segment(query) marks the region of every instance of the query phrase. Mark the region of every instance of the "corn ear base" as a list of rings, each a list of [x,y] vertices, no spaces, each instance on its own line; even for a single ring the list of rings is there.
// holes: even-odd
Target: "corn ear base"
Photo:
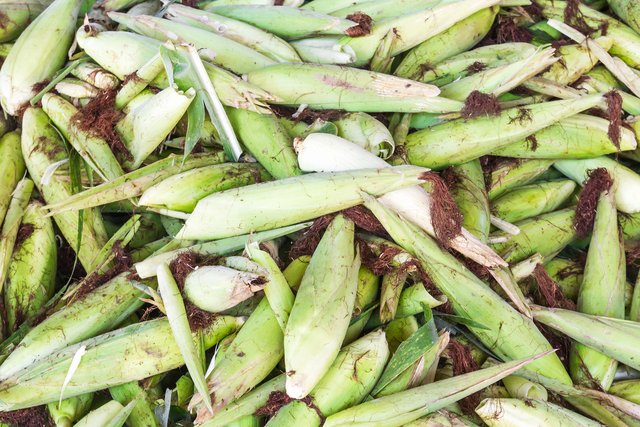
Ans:
[[[52,402],[47,405],[47,409],[56,426],[57,427],[70,427],[77,421],[86,415],[90,408],[93,401],[94,395],[93,393],[87,393],[78,396],[62,400],[61,402]]]

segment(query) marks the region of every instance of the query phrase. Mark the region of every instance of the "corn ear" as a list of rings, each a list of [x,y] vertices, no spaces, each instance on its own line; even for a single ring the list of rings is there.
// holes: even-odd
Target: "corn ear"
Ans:
[[[287,325],[284,336],[285,362],[287,373],[286,391],[289,396],[296,398],[303,398],[316,386],[335,358],[346,333],[355,301],[357,286],[357,275],[360,265],[359,253],[354,251],[354,223],[339,214],[328,227],[313,255],[300,285]],[[327,271],[333,271],[332,277],[327,275]],[[330,329],[332,334],[326,334]]]
[[[101,138],[81,129],[80,128],[74,117],[78,111],[73,105],[60,96],[50,93],[46,93],[42,99],[42,105],[44,110],[61,133],[73,147],[99,176],[106,181],[110,181],[124,174],[123,170],[107,142]]]
[[[86,62],[80,64],[71,71],[71,74],[77,78],[99,89],[106,90],[115,89],[120,83],[117,77],[95,64],[90,62]]]
[[[484,423],[491,427],[500,427],[505,426],[516,427],[530,425],[549,425],[567,427],[596,427],[600,425],[599,423],[555,404],[537,400],[522,400],[518,399],[490,398],[482,401],[475,411],[482,419]]]
[[[285,129],[274,115],[261,114],[243,109],[227,109],[229,119],[241,142],[253,157],[276,179],[285,178],[301,174],[291,140]]]
[[[496,366],[425,385],[366,402],[328,417],[325,423],[326,427],[345,426],[381,426],[390,427],[401,426],[417,419],[429,413],[445,407],[509,375],[548,353],[544,353],[532,357],[502,364]]]
[[[490,216],[489,203],[483,171],[478,159],[450,168],[450,173],[454,175],[455,179],[450,191],[463,217],[462,225],[466,229],[483,243],[486,243],[490,229]]]
[[[72,197],[73,193],[70,180],[64,173],[56,172],[58,165],[63,165],[67,160],[66,148],[63,141],[57,133],[45,112],[38,108],[28,108],[23,115],[21,143],[23,155],[30,175],[34,180],[37,188],[47,203],[52,204],[63,202]],[[92,271],[95,266],[95,256],[106,243],[107,239],[106,231],[100,213],[94,209],[84,209],[81,241],[78,240],[79,214],[75,212],[56,213],[53,217],[62,234],[76,252],[80,262],[87,271]],[[62,166],[58,169],[69,173]]]
[[[575,214],[575,208],[567,208],[524,220],[515,224],[520,230],[520,234],[513,236],[503,232],[496,233],[496,236],[507,237],[507,241],[503,243],[497,243],[491,246],[509,262],[519,262],[536,253],[544,257],[555,255],[575,239],[577,235],[573,225]]]
[[[32,1],[23,1],[19,2],[9,1],[5,2],[0,5],[0,10],[5,17],[6,21],[0,31],[0,43],[8,42],[16,39],[32,21],[46,9],[51,3],[51,1],[34,0]]]
[[[524,161],[507,162],[490,171],[488,187],[488,195],[490,200],[494,200],[501,195],[510,190],[529,183],[535,180],[543,174],[547,172],[554,163],[552,160],[522,160]]]
[[[376,195],[399,188],[419,184],[424,169],[413,167],[396,167],[376,170],[371,169],[353,172],[323,173],[310,174],[276,181],[252,185],[213,194],[200,201],[178,235],[179,239],[215,239],[249,233],[288,225],[354,206],[362,202],[360,191],[367,191]],[[208,220],[212,212],[219,212],[222,205],[226,215],[214,224]],[[255,195],[269,202],[258,203]],[[282,205],[288,210],[288,215],[282,215]],[[273,192],[277,197],[270,197]]]
[[[191,25],[204,30],[210,31],[235,41],[253,49],[262,54],[278,62],[298,62],[302,61],[291,44],[270,33],[240,21],[178,4],[171,4],[167,9],[168,18],[175,21]]]
[[[508,157],[536,159],[566,159],[590,158],[623,151],[633,150],[638,146],[633,130],[622,128],[619,148],[612,142],[608,134],[609,121],[598,117],[581,114],[577,114],[560,121],[535,133],[526,139],[514,143],[495,151],[494,155]]]
[[[171,132],[178,122],[186,112],[195,95],[195,89],[190,89],[183,92],[170,87],[163,90],[139,106],[131,110],[115,127],[121,136],[124,144],[134,159],[125,165],[130,169],[137,169],[142,163],[162,142]]]
[[[109,182],[92,187],[62,200],[50,201],[45,208],[52,214],[56,216],[72,210],[80,210],[112,203],[142,195],[147,190],[181,172],[186,172],[200,168],[216,165],[224,162],[224,155],[222,151],[191,154],[186,160],[176,155],[170,155],[153,163],[126,174]]]
[[[62,308],[48,317],[42,322],[30,330],[0,367],[0,378],[4,379],[29,366],[58,350],[111,329],[121,322],[142,305],[138,298],[144,294],[133,286],[133,282],[127,278],[127,272],[117,276],[84,297]]]
[[[9,269],[11,258],[18,235],[19,229],[33,190],[34,184],[32,180],[28,178],[24,178],[19,181],[14,190],[9,205],[5,219],[0,230],[0,291],[3,288]]]
[[[462,103],[438,97],[439,90],[433,86],[375,72],[331,65],[305,64],[276,64],[247,74],[248,82],[267,90],[279,99],[274,103],[289,105],[305,105],[313,109],[342,109],[355,112],[444,112],[459,111],[462,107]],[[296,85],[291,85],[290,81],[296,81]]]
[[[638,33],[640,33],[640,5],[632,0],[609,0],[608,3],[613,11],[626,23]]]
[[[609,173],[617,184],[615,190],[616,205],[618,210],[625,213],[634,213],[640,211],[640,202],[635,195],[640,189],[640,176],[631,169],[607,157],[597,157],[597,158],[578,160],[561,160],[554,163],[554,167],[571,179],[581,184],[586,180],[588,171],[601,167],[606,168]]]
[[[404,223],[395,215],[369,197],[365,203],[382,223],[395,240],[408,251],[415,254],[425,271],[438,287],[448,298],[457,314],[470,318],[477,318],[478,313],[493,313],[490,317],[479,315],[486,329],[469,327],[475,335],[496,354],[507,359],[514,359],[537,352],[550,350],[550,345],[538,330],[530,319],[517,312],[483,282],[470,272],[451,255],[441,250],[433,240],[410,223]],[[542,375],[548,376],[565,383],[570,383],[570,379],[556,355],[551,355],[533,363],[528,368]],[[506,332],[515,328],[520,332],[516,334]],[[456,271],[454,276],[450,271]]]
[[[533,399],[545,401],[548,399],[548,395],[547,391],[543,386],[516,375],[512,375],[504,378],[502,381],[510,396],[514,398],[523,399]]]
[[[540,75],[541,77],[563,85],[568,85],[573,83],[581,76],[591,70],[599,61],[592,53],[586,42],[563,46],[558,49],[558,53],[563,62],[559,62],[550,67],[550,69]],[[608,51],[613,46],[613,40],[605,37],[599,37],[593,41],[599,44],[604,49]]]
[[[459,0],[441,2],[420,10],[387,19],[374,23],[369,35],[358,37],[344,37],[343,44],[348,45],[355,51],[358,59],[355,64],[361,66],[367,63],[373,56],[381,40],[390,30],[395,29],[398,36],[399,42],[394,45],[394,49],[390,52],[390,56],[395,56],[416,46],[424,41],[441,33],[460,21],[483,9],[497,5],[499,0]]]
[[[348,29],[357,25],[355,22],[337,17],[314,11],[298,8],[284,6],[240,5],[217,6],[217,3],[213,3],[212,7],[207,8],[207,11],[247,23],[276,35],[285,39],[297,39],[315,35],[343,35]]]
[[[483,9],[456,23],[448,29],[424,41],[409,51],[404,57],[396,69],[395,74],[401,77],[415,79],[419,79],[424,72],[424,64],[433,66],[450,57],[470,49],[483,39],[489,31],[499,10],[498,5]]]
[[[185,297],[192,303],[203,310],[214,313],[221,312],[231,308],[252,296],[265,287],[264,278],[256,274],[237,270],[223,266],[203,266],[192,272],[185,278],[184,289]]]
[[[491,207],[493,214],[507,222],[514,223],[539,215],[554,211],[567,202],[576,189],[576,184],[570,180],[557,180],[524,185],[504,194],[493,201]]]
[[[0,385],[1,407],[3,411],[23,408],[43,404],[94,391],[146,378],[178,368],[184,364],[183,358],[173,337],[170,325],[166,317],[134,324],[96,337],[62,349],[8,378]],[[200,331],[203,336],[205,349],[212,347],[222,338],[237,330],[242,323],[242,319],[228,316],[217,316],[211,325]],[[73,357],[82,346],[86,351],[63,393],[60,391]],[[106,360],[118,360],[115,364],[105,369]]]
[[[577,310],[583,313],[624,319],[625,311],[624,280],[620,280],[618,273],[621,260],[620,240],[618,234],[617,212],[614,199],[613,190],[601,193],[597,204],[595,221],[584,270],[583,281],[578,295]],[[572,376],[576,382],[589,385],[596,383],[599,388],[606,391],[613,381],[617,365],[617,361],[587,347],[577,344],[572,349],[570,360],[570,369]]]
[[[8,275],[4,293],[4,304],[8,331],[13,331],[24,321],[36,315],[53,294],[55,286],[56,268],[56,245],[55,236],[51,219],[43,216],[41,210],[42,205],[36,201],[28,206],[22,219],[21,229],[23,233],[13,250],[12,258],[8,268]]]
[[[463,101],[474,91],[479,91],[485,93],[490,93],[497,97],[513,89],[534,76],[556,63],[559,59],[554,56],[555,51],[552,47],[536,52],[530,56],[526,57],[521,60],[498,66],[458,79],[441,87],[441,95],[448,98],[456,100]]]
[[[89,413],[77,422],[74,426],[87,427],[93,426],[100,427],[104,427],[108,426],[110,421],[116,417],[125,407],[115,400],[111,400]]]
[[[408,135],[405,145],[409,162],[413,164],[434,168],[439,168],[464,163],[520,140],[560,120],[595,106],[602,100],[602,95],[589,95],[576,100],[555,101],[505,110],[495,117],[487,116],[465,121],[461,119],[434,126]],[[464,150],[460,148],[464,142]]]
[[[211,397],[214,415],[228,404],[243,395],[264,380],[267,376],[276,366],[282,357],[284,352],[283,339],[283,332],[274,313],[265,297],[263,298],[238,333],[227,351],[225,351],[208,378],[208,386]],[[212,414],[203,405],[203,397],[199,394],[195,394],[189,404],[189,409],[197,409],[197,423],[202,423],[210,418]]]
[[[213,63],[240,74],[246,73],[275,63],[275,61],[252,49],[229,38],[224,37],[212,32],[169,20],[146,15],[131,16],[127,14],[111,12],[107,15],[115,21],[142,35],[161,41],[169,40],[178,43],[190,43],[199,49],[208,52],[215,52],[214,56],[202,53]]]
[[[68,50],[72,42],[79,10],[81,5],[81,0],[55,0],[47,9],[34,20],[20,36],[4,62],[0,71],[0,102],[4,110],[11,115],[17,115],[20,108],[28,102],[37,92],[33,86],[51,78],[62,66],[66,60]]]
[[[0,224],[2,224],[10,202],[12,194],[16,186],[25,174],[25,162],[22,156],[20,140],[20,133],[16,131],[4,134],[0,139],[0,180],[3,184],[0,187]]]

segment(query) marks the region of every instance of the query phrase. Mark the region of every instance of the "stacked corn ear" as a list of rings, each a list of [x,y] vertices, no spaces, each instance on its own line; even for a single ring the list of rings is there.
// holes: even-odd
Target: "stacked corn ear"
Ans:
[[[167,4],[154,0],[4,0],[0,6],[0,425],[157,426],[597,426],[640,426],[640,148],[640,4],[633,0],[207,0]]]

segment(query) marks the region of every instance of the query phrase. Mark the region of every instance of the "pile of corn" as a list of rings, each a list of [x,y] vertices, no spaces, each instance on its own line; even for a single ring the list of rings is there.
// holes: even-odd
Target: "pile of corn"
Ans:
[[[636,0],[219,0],[196,2],[119,0],[1,0],[0,5],[0,102],[3,112],[0,127],[0,423],[4,426],[437,426],[640,426],[640,148],[640,2]]]

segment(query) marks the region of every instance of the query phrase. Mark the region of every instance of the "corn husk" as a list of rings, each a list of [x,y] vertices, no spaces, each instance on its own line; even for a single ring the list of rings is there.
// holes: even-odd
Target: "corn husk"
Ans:
[[[485,399],[480,404],[475,411],[482,419],[484,423],[491,427],[510,426],[544,426],[549,425],[567,427],[595,427],[601,424],[560,406],[550,403],[537,400],[502,399]]]
[[[71,45],[78,15],[81,4],[81,0],[56,0],[49,5],[46,10],[35,19],[20,36],[4,62],[0,71],[0,102],[4,110],[11,115],[17,115],[19,109],[31,100],[37,92],[34,88],[35,85],[51,78],[62,66],[66,59],[68,50]]]
[[[411,167],[396,167],[376,170],[371,169],[354,172],[320,173],[312,174],[238,188],[213,194],[200,201],[178,235],[179,239],[215,239],[271,229],[292,224],[357,205],[362,201],[360,191],[366,191],[376,195],[396,189],[421,183],[420,175],[426,170],[421,168]],[[213,212],[220,212],[225,210],[225,216],[214,223],[208,220]],[[283,216],[283,208],[289,213]],[[265,201],[260,203],[256,197]]]
[[[11,195],[19,181],[24,176],[25,170],[25,162],[21,154],[20,141],[20,134],[15,131],[3,135],[0,139],[0,180],[3,184],[0,188],[0,225],[3,221],[11,199]]]

